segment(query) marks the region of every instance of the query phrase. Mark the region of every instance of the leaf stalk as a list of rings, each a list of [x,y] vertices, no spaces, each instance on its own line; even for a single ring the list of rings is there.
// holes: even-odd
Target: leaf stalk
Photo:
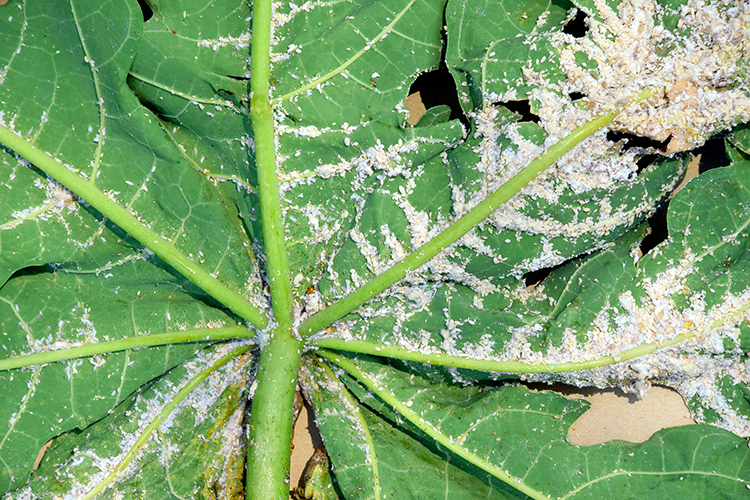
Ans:
[[[110,341],[101,342],[34,353],[0,360],[0,371],[24,367],[47,364],[58,361],[69,360],[113,352],[180,343],[212,341],[256,337],[255,331],[239,325],[233,325],[220,328],[203,328],[191,330],[166,332],[152,335],[141,335]]]
[[[313,344],[319,348],[366,354],[375,356],[413,361],[432,365],[504,373],[560,373],[592,369],[627,361],[656,352],[658,350],[676,345],[695,336],[697,332],[693,330],[659,342],[641,344],[614,355],[600,357],[583,361],[554,364],[541,363],[535,364],[509,360],[478,359],[451,355],[442,353],[424,353],[412,351],[396,346],[385,346],[379,343],[360,340],[347,340],[336,338],[323,338],[315,340]]]

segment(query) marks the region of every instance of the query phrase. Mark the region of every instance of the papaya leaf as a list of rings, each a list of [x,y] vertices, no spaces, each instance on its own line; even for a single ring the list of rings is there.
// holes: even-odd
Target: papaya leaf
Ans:
[[[747,496],[750,428],[750,261],[750,78],[750,9],[744,0],[400,0],[276,3],[266,0],[123,0],[118,2],[6,0],[0,3],[0,353],[0,462],[0,497],[15,498],[228,498],[271,499],[492,498],[690,498]],[[612,442],[586,448],[568,443],[567,430],[588,404],[547,391],[530,391],[525,380],[620,388],[643,395],[656,382],[680,392],[699,425],[664,429],[642,444]],[[305,485],[290,492],[289,467],[293,395],[298,384],[313,408],[325,444]],[[431,72],[457,93],[410,124],[406,101]],[[691,153],[711,138],[726,149],[726,162],[684,183]],[[665,233],[646,236],[666,212]]]
[[[17,274],[0,291],[0,302],[3,308],[0,347],[12,359],[35,353],[44,357],[70,347],[95,348],[102,342],[153,335],[171,331],[197,331],[207,335],[209,326],[217,328],[237,321],[225,311],[205,304],[208,298],[182,277],[176,278],[149,261],[139,260],[95,269],[51,272],[44,268],[33,274]],[[5,490],[25,483],[34,462],[35,454],[49,439],[72,430],[81,430],[113,411],[121,401],[141,386],[193,356],[200,344],[178,344],[109,354],[105,351],[91,357],[0,372],[3,390],[0,396],[0,415],[9,425],[3,433],[2,454],[4,465],[0,473],[0,485]]]
[[[89,426],[55,439],[25,491],[36,498],[55,498],[62,492],[77,493],[82,498],[92,498],[88,485],[106,485],[113,480],[111,470],[123,469],[135,461],[138,471],[116,486],[131,496],[143,495],[151,497],[167,494],[174,498],[196,495],[205,498],[220,496],[230,498],[243,490],[242,480],[245,445],[241,431],[249,372],[240,369],[253,357],[238,358],[222,371],[213,372],[238,354],[238,349],[224,346],[216,352],[205,351],[189,362],[171,371],[132,394],[109,415]],[[138,449],[146,440],[151,440],[143,453]],[[172,406],[178,407],[171,413],[163,410]],[[191,391],[184,391],[191,385],[198,385]]]
[[[410,444],[401,444],[404,449],[419,449],[420,454],[400,454],[398,458],[379,458],[381,468],[396,459],[399,467],[389,466],[397,472],[428,465],[439,456],[451,465],[482,479],[482,472],[488,472],[532,498],[601,498],[617,496],[623,491],[636,498],[658,490],[661,497],[703,498],[708,490],[730,498],[746,496],[748,472],[746,441],[729,432],[707,426],[681,426],[660,431],[647,441],[639,444],[615,441],[593,446],[574,446],[567,441],[567,428],[586,410],[587,402],[580,400],[571,400],[551,391],[533,392],[521,385],[506,385],[499,387],[464,387],[431,383],[413,372],[394,369],[386,364],[360,356],[355,361],[332,353],[322,353],[335,364],[347,369],[356,380],[347,379],[347,385],[358,398],[334,413],[335,395],[331,395],[322,413],[339,416],[339,425],[347,425],[354,412],[370,417],[357,428],[372,435],[372,442],[388,450],[386,436],[394,434]],[[443,498],[447,490],[461,499],[459,473],[443,473],[444,483],[438,492],[422,486],[410,476],[396,479],[374,477],[403,493],[403,498]],[[345,475],[338,480],[345,484],[358,485],[361,492],[368,490],[374,476],[362,474],[355,479]],[[377,447],[359,460],[350,457],[342,464],[344,470],[365,466],[364,459],[385,454]],[[706,457],[720,452],[722,459]],[[374,498],[365,494],[351,498]]]

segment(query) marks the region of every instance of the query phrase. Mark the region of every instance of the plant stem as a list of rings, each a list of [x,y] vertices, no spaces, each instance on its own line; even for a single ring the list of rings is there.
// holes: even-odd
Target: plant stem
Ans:
[[[230,288],[221,280],[213,276],[199,264],[193,261],[173,244],[144,225],[129,210],[110,199],[101,190],[69,168],[59,163],[46,153],[37,149],[28,141],[4,126],[0,126],[0,142],[23,157],[78,196],[149,249],[184,276],[235,313],[257,328],[261,329],[266,327],[268,320],[263,313],[240,294]]]
[[[299,334],[304,338],[328,326],[404,278],[409,271],[415,270],[447,248],[482,222],[502,205],[508,201],[539,174],[585,139],[609,124],[628,105],[640,102],[650,97],[654,92],[650,89],[646,89],[637,96],[635,100],[592,119],[574,130],[547,150],[458,220],[411,254],[364,285],[327,308],[315,314],[302,323]]]
[[[251,500],[287,499],[289,495],[288,479],[292,430],[292,412],[295,388],[301,357],[302,343],[294,334],[292,327],[292,292],[288,266],[276,160],[274,122],[269,90],[270,64],[270,47],[272,4],[270,0],[258,0],[253,3],[253,39],[251,57],[251,115],[255,144],[255,157],[258,173],[258,186],[266,263],[275,326],[268,344],[262,348],[256,379],[258,383],[252,402],[246,481],[246,497]]]
[[[300,343],[285,330],[279,328],[273,332],[273,336],[268,344],[262,350],[256,377],[258,384],[252,400],[252,411],[250,421],[250,442],[248,448],[248,454],[246,484],[246,499],[251,500],[280,500],[289,498],[289,484],[288,479],[290,463],[294,394],[301,357]]]
[[[102,481],[80,499],[87,500],[94,498],[116,480],[121,475],[136,456],[139,450],[146,442],[150,436],[156,429],[195,388],[199,385],[212,373],[226,364],[233,359],[247,352],[252,347],[248,345],[241,345],[223,356],[210,366],[204,369],[192,378],[178,393],[173,396],[160,412],[146,427],[140,434],[132,446],[120,461]]]
[[[220,328],[204,328],[182,331],[173,331],[150,335],[140,335],[127,338],[41,352],[0,360],[0,371],[23,367],[38,365],[119,351],[179,343],[226,340],[224,339],[255,338],[256,332],[244,326],[233,325]]]

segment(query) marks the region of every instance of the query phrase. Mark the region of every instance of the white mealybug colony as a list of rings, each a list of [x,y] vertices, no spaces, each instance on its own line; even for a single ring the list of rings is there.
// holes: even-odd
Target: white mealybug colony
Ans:
[[[534,65],[548,62],[546,57],[525,63],[520,81],[508,82],[506,93],[483,92],[483,108],[470,116],[476,124],[462,151],[474,163],[457,166],[456,151],[443,152],[437,159],[446,171],[452,213],[424,211],[416,198],[429,173],[428,166],[411,159],[431,142],[422,137],[360,149],[360,154],[307,165],[307,170],[284,167],[291,155],[280,158],[285,215],[296,242],[334,244],[335,251],[322,251],[320,267],[330,296],[344,296],[433,238],[482,201],[543,152],[579,126],[617,105],[625,108],[610,127],[596,133],[577,146],[472,231],[385,293],[387,298],[358,308],[357,319],[336,323],[333,335],[346,339],[364,338],[424,353],[441,353],[470,358],[552,365],[612,356],[645,344],[656,344],[684,334],[690,340],[634,361],[569,375],[527,376],[531,380],[563,380],[577,385],[620,386],[643,393],[653,381],[676,388],[687,398],[698,396],[725,419],[719,424],[741,435],[750,435],[750,424],[733,412],[716,390],[717,377],[728,373],[737,380],[750,381],[747,367],[712,354],[724,353],[723,339],[736,338],[743,315],[730,315],[750,292],[726,292],[721,306],[707,306],[697,291],[690,298],[690,307],[677,306],[672,297],[700,260],[688,253],[666,270],[652,277],[637,276],[644,295],[636,300],[628,290],[615,297],[597,313],[587,329],[565,328],[556,344],[543,348],[534,343],[544,334],[542,323],[519,313],[519,325],[487,324],[484,334],[466,333],[483,324],[488,303],[549,301],[544,282],[533,290],[481,272],[484,265],[506,266],[505,278],[519,278],[527,272],[556,266],[582,254],[612,247],[611,236],[645,219],[681,182],[685,166],[675,154],[695,148],[717,132],[750,118],[750,97],[745,86],[733,86],[741,76],[732,72],[750,52],[750,4],[691,1],[674,12],[652,0],[623,0],[615,11],[606,0],[594,0],[595,11],[587,18],[588,36],[579,38],[548,27],[544,15],[525,41],[531,47],[544,37],[553,45],[563,78],[551,81]],[[542,140],[529,133],[529,125],[510,118],[496,104],[520,98],[514,85],[531,87],[526,96],[532,102]],[[295,126],[278,110],[276,116],[280,137],[319,138],[336,134],[347,147],[353,143],[350,133],[337,127]],[[641,174],[643,155],[654,152],[674,158],[672,170],[649,187]],[[610,131],[643,137],[666,144],[661,151],[627,148]],[[379,199],[396,220],[370,220],[373,202]],[[320,184],[321,188],[335,186],[325,198],[303,198],[304,188]],[[473,313],[453,308],[468,292]],[[646,89],[653,94],[645,104],[631,105],[633,98]],[[274,62],[286,61],[301,48],[290,45]],[[414,327],[426,318],[440,318],[440,326]],[[275,19],[278,29],[304,8]],[[676,13],[680,21],[668,30],[661,21]],[[493,330],[509,334],[507,341],[493,341]],[[326,95],[326,82],[321,82],[313,91]],[[490,52],[484,62],[490,64],[501,56]],[[362,268],[348,269],[341,262],[357,262]],[[572,93],[586,96],[583,103],[569,98]],[[371,327],[387,319],[391,328]],[[316,296],[314,310],[322,300]]]

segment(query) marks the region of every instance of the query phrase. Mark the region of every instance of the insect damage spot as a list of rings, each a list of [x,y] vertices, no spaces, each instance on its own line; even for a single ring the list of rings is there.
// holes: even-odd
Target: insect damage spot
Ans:
[[[657,151],[662,152],[666,152],[669,144],[672,138],[672,135],[661,141],[654,140],[647,137],[644,137],[628,133],[615,131],[607,131],[607,139],[613,142],[618,142],[623,141],[623,151],[633,148],[637,148],[645,150]]]
[[[702,146],[694,150],[693,154],[698,164],[698,175],[711,169],[724,167],[730,164],[727,154],[723,138],[716,138],[708,141]],[[651,233],[641,242],[640,249],[644,256],[652,249],[664,241],[668,238],[667,215],[669,204],[669,199],[666,202],[659,206],[653,215],[647,220],[651,229]],[[645,166],[641,168],[640,163],[646,160],[650,163],[656,157],[653,155],[648,155],[639,161],[639,173]],[[697,173],[690,174],[690,167],[685,180],[688,180]],[[681,188],[680,185],[675,192]]]
[[[48,264],[43,265],[35,266],[28,266],[14,272],[9,279],[9,281],[15,279],[26,276],[33,276],[45,274],[50,274],[54,273],[54,267]]]
[[[223,75],[230,79],[237,81],[250,81],[250,77],[248,76],[237,76],[229,74],[227,75]]]
[[[577,9],[574,17],[567,22],[563,28],[563,33],[569,34],[576,38],[581,38],[585,36],[589,29],[586,21],[588,17],[583,11]]]
[[[539,123],[541,118],[532,112],[531,106],[529,100],[516,100],[514,101],[498,102],[493,104],[496,106],[501,106],[521,116],[520,122],[528,122]]]
[[[586,94],[579,92],[573,91],[568,94],[568,98],[569,97],[571,101],[575,101],[580,100],[586,97]]]
[[[138,3],[142,11],[143,17],[144,22],[150,20],[153,16],[153,11],[151,7],[148,3],[147,0],[138,0]]]
[[[436,70],[427,72],[420,74],[410,86],[408,94],[410,95],[418,93],[425,108],[430,109],[441,105],[450,107],[450,115],[449,120],[459,119],[465,128],[469,129],[469,122],[463,112],[458,99],[457,88],[454,80],[444,63],[441,63],[441,67]]]
[[[647,221],[650,227],[651,231],[642,241],[639,247],[642,255],[644,255],[661,243],[666,240],[668,236],[667,215],[669,205],[668,201],[658,207],[654,213]]]
[[[723,138],[715,138],[709,140],[702,146],[694,150],[694,155],[696,156],[700,155],[699,170],[699,175],[709,170],[727,166],[731,163],[728,156]]]
[[[569,259],[557,265],[543,268],[525,273],[523,274],[522,279],[526,287],[530,289],[535,287],[540,284],[555,270],[566,265],[574,259]]]

